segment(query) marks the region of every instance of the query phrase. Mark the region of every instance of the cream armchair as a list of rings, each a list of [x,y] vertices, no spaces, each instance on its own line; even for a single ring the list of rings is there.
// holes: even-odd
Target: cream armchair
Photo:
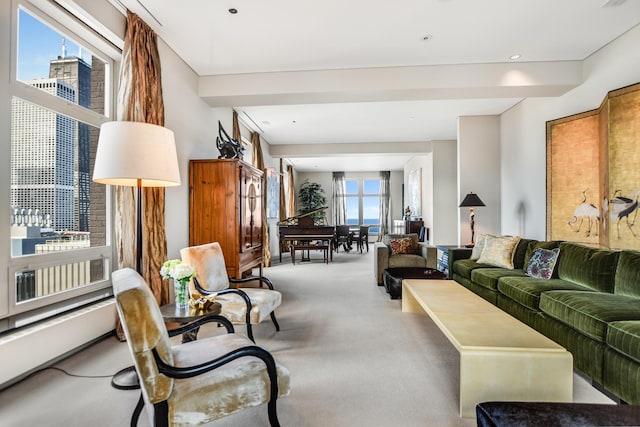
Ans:
[[[195,277],[191,283],[191,294],[195,297],[202,295],[216,295],[216,301],[223,305],[221,314],[236,324],[246,324],[248,337],[255,342],[253,335],[252,324],[259,324],[269,315],[277,331],[280,329],[274,311],[281,303],[282,299],[280,292],[274,290],[272,283],[265,277],[251,277],[240,279],[228,278],[223,252],[218,242],[183,248],[180,252],[182,260],[192,266],[195,272]],[[231,288],[230,284],[239,284],[257,280],[268,288],[252,288],[246,287]]]
[[[437,248],[427,243],[419,242],[418,234],[413,233],[407,234],[388,234],[383,237],[383,241],[374,243],[374,273],[378,285],[382,285],[383,281],[383,271],[388,268],[407,267],[436,268],[437,262]],[[391,241],[397,241],[407,240],[411,240],[413,250],[409,253],[399,254],[394,254],[391,247]]]
[[[134,427],[144,404],[153,426],[190,426],[204,424],[247,408],[267,403],[270,425],[279,426],[276,407],[277,397],[289,394],[289,372],[278,364],[267,350],[257,346],[242,335],[230,333],[172,346],[158,305],[149,287],[138,273],[130,268],[113,271],[112,278],[117,308],[140,382],[142,393],[131,422]],[[202,325],[204,321],[197,321],[192,324],[175,330],[174,335]],[[218,320],[232,332],[234,326],[221,316]]]

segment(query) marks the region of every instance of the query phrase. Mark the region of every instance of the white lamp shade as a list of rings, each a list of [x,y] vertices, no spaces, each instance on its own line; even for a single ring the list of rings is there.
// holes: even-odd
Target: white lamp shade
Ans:
[[[126,186],[161,187],[176,186],[180,185],[180,178],[174,137],[174,133],[170,130],[161,126],[139,122],[114,121],[105,123],[101,126],[94,168],[93,181],[103,184]]]

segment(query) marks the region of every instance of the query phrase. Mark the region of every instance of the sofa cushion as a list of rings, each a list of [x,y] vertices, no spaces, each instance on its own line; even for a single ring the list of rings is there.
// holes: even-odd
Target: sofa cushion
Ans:
[[[417,245],[414,245],[413,239],[410,237],[403,237],[405,238],[394,239],[390,239],[389,246],[391,247],[391,251],[392,255],[405,254],[415,254],[415,249]]]
[[[418,248],[419,241],[419,237],[417,233],[408,233],[404,234],[385,234],[383,237],[383,243],[388,247],[390,256],[392,253],[390,241],[394,240],[400,240],[406,238],[412,239],[414,249]]]
[[[520,239],[514,251],[513,258],[514,269],[522,269],[524,270],[527,264],[524,262],[526,254],[530,245],[533,243],[537,242],[537,240],[528,239],[520,238]]]
[[[558,278],[566,280],[589,287],[602,292],[612,293],[614,288],[616,269],[619,253],[616,251],[601,249],[597,249],[573,243],[565,242],[560,244],[560,253],[558,263]]]
[[[523,261],[524,266],[528,265],[531,256],[535,250],[539,248],[544,249],[550,249],[559,248],[562,241],[544,241],[530,240]],[[557,270],[556,273],[557,276]]]
[[[593,291],[592,289],[566,281],[559,279],[554,279],[544,280],[527,276],[523,274],[522,276],[510,276],[501,278],[498,283],[497,287],[499,292],[522,305],[532,310],[540,311],[539,303],[541,293],[546,291],[557,290],[572,290]]]
[[[474,269],[481,268],[487,268],[492,266],[485,264],[481,264],[476,261],[468,259],[462,259],[460,260],[456,260],[453,264],[453,272],[461,276],[471,280],[471,274]]]
[[[623,320],[640,320],[640,299],[626,296],[606,293],[563,290],[556,290],[542,293],[540,300],[540,307],[541,311],[593,339],[602,342],[606,340],[607,326],[608,322]]]
[[[640,252],[629,250],[624,250],[620,252],[619,259],[616,271],[614,293],[623,295],[639,297],[640,295]]]
[[[487,234],[482,234],[477,237],[477,238],[470,257],[469,258],[469,259],[474,260],[478,260],[484,248],[486,241]]]
[[[400,255],[396,255],[389,257],[389,268],[408,267],[420,267],[427,268],[427,260],[423,257],[419,255],[411,254],[404,254]]]
[[[496,291],[497,289],[499,279],[506,276],[524,276],[523,270],[509,269],[494,267],[488,268],[480,268],[474,269],[471,273],[471,280],[478,285]]]
[[[550,249],[536,248],[531,256],[526,269],[526,274],[531,277],[545,279],[551,279],[554,271],[559,252],[559,248]]]
[[[640,364],[640,321],[617,321],[609,323],[607,333],[606,343],[612,348],[628,357],[633,359]]]
[[[487,235],[485,245],[478,261],[478,263],[487,264],[504,268],[513,269],[514,267],[513,261],[514,257],[514,252],[521,237],[515,236],[500,236],[498,237]]]

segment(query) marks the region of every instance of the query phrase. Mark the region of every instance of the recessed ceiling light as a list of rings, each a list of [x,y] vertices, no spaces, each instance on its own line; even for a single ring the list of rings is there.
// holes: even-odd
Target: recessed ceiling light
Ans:
[[[519,54],[514,54],[509,57],[510,60],[516,60],[521,58],[521,55]]]
[[[238,12],[239,11],[235,8],[232,8],[228,9],[228,12],[232,14],[237,14]]]

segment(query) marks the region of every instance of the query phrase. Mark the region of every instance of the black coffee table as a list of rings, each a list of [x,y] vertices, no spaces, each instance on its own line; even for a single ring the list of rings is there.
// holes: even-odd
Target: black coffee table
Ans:
[[[447,277],[444,273],[436,269],[419,267],[399,267],[395,268],[388,268],[383,271],[383,283],[391,299],[398,299],[402,297],[402,283],[403,279],[446,279]]]

